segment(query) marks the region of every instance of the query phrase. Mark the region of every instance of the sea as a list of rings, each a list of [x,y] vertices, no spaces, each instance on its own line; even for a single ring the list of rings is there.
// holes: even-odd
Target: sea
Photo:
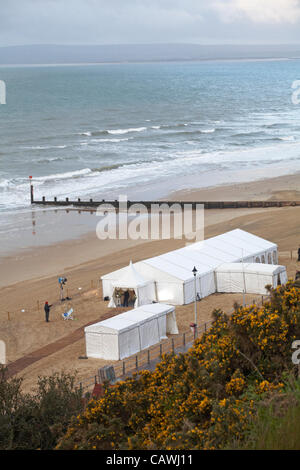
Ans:
[[[29,175],[32,179],[36,198],[75,198],[116,199],[122,194],[133,200],[165,198],[172,191],[193,188],[199,188],[295,173],[300,171],[300,105],[297,99],[297,90],[300,86],[300,60],[239,60],[233,61],[219,61],[47,66],[18,66],[0,67],[0,79],[6,83],[6,104],[0,104],[0,235],[12,229],[15,215],[30,213]]]

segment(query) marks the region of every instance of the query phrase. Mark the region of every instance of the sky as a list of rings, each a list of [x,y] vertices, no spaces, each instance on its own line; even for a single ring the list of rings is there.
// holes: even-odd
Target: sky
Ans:
[[[31,44],[64,44],[68,45],[81,44],[125,44],[170,43],[219,44],[279,44],[300,43],[300,0],[0,0],[0,46]]]

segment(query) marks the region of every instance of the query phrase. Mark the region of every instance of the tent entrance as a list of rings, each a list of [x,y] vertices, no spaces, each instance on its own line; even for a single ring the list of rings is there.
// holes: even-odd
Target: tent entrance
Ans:
[[[129,289],[115,288],[112,296],[114,304],[117,307],[134,307],[136,302],[137,296],[135,289]]]
[[[114,279],[110,284],[111,287],[109,307],[118,307],[122,306],[129,307],[129,306],[136,307],[147,304],[149,304],[156,300],[154,281],[145,279],[142,275],[138,273],[130,261],[130,265],[122,270],[122,274],[118,280]]]

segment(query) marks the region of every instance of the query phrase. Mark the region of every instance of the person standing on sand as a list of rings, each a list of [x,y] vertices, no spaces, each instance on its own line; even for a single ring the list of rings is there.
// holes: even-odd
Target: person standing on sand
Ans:
[[[298,262],[300,262],[300,247],[299,245],[298,252]]]
[[[52,305],[50,305],[49,306],[48,301],[46,301],[44,306],[45,316],[45,321],[48,322],[49,322],[49,317],[50,309]]]

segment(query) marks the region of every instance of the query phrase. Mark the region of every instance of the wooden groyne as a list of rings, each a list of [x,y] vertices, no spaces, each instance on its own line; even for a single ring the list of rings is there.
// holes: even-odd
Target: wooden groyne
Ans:
[[[166,201],[162,200],[156,201],[131,201],[122,202],[123,207],[127,205],[128,210],[133,204],[141,204],[148,209],[151,209],[153,205],[160,205],[165,204],[170,207],[174,205],[179,205],[183,208],[188,205],[194,209],[202,203],[205,209],[227,209],[250,208],[270,208],[279,207],[300,206],[300,201],[284,201],[272,200],[258,201],[254,200],[250,201]],[[62,200],[58,200],[56,196],[51,200],[47,199],[43,196],[41,200],[35,200],[34,197],[33,184],[30,185],[31,204],[46,206],[65,207],[71,206],[81,208],[96,208],[101,205],[108,204],[117,209],[120,207],[120,200],[105,200],[97,201],[92,199],[86,200],[79,198],[75,200],[72,200],[67,197]]]

